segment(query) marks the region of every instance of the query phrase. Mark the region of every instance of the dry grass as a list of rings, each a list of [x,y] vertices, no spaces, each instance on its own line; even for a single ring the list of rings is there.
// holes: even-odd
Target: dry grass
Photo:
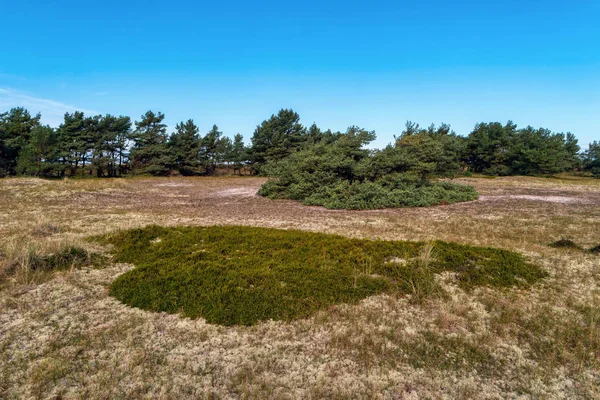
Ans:
[[[0,265],[1,269],[28,254],[50,254],[66,243],[89,246],[83,239],[90,235],[146,225],[200,225],[231,224],[300,229],[359,237],[401,240],[440,240],[505,248],[523,253],[550,272],[550,277],[530,290],[498,290],[481,288],[467,294],[458,287],[451,273],[436,281],[445,294],[416,303],[410,297],[374,296],[356,305],[338,305],[307,319],[290,323],[267,322],[251,327],[220,327],[193,320],[128,308],[107,295],[107,285],[132,266],[121,264],[52,273],[42,277],[7,275],[0,289],[0,398],[484,398],[600,398],[600,256],[588,252],[551,248],[547,244],[568,237],[587,249],[600,243],[600,181],[581,179],[507,178],[488,179],[466,178],[460,180],[475,186],[484,198],[480,201],[431,208],[363,211],[332,211],[317,207],[305,207],[293,201],[274,201],[251,195],[264,180],[252,177],[226,177],[60,181],[29,179],[0,179]],[[420,255],[424,266],[435,254],[435,247]],[[367,263],[356,267],[361,271],[370,269]]]

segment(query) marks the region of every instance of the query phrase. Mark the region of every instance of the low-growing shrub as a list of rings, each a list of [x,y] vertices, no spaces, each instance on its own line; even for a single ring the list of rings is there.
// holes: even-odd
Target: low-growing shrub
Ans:
[[[581,249],[581,247],[571,240],[564,238],[560,238],[562,239],[556,241],[549,244],[550,247],[559,248],[577,249]]]
[[[595,254],[600,254],[600,244],[598,245],[597,245],[589,249],[589,252]]]
[[[478,285],[502,287],[518,286],[526,287],[547,274],[537,266],[529,263],[519,254],[501,249],[475,247],[443,242],[426,243],[351,239],[335,235],[250,227],[186,227],[170,228],[150,226],[96,238],[102,243],[112,245],[116,261],[136,264],[136,268],[118,277],[111,286],[109,293],[126,304],[148,310],[178,313],[191,318],[202,317],[211,323],[227,325],[250,325],[262,320],[289,320],[306,317],[333,304],[354,303],[370,295],[387,292],[411,294],[418,301],[428,296],[440,294],[441,289],[435,282],[435,275],[444,271],[456,272],[458,284],[467,290]]]

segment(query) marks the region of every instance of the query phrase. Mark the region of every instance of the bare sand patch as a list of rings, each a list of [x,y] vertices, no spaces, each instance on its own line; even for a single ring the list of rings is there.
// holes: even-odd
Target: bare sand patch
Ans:
[[[565,204],[572,203],[585,203],[589,201],[583,198],[562,196],[556,196],[548,195],[544,196],[540,195],[494,195],[492,196],[480,196],[478,201],[490,201],[513,200],[517,200],[540,201],[545,202]]]
[[[193,184],[180,182],[168,182],[166,183],[159,183],[154,185],[154,186],[159,187],[189,187],[193,186]]]
[[[232,198],[230,197],[252,197],[257,196],[257,190],[253,188],[247,188],[243,187],[241,188],[232,188],[220,191],[216,193],[216,197]]]

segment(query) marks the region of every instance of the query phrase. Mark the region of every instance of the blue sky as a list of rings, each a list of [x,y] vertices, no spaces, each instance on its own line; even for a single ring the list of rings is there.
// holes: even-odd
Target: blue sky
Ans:
[[[301,2],[263,1],[31,1],[1,2],[2,22],[0,26],[0,111],[19,105],[42,113],[44,122],[58,126],[65,111],[83,110],[89,113],[124,114],[136,119],[148,109],[164,112],[169,126],[192,117],[205,133],[215,123],[229,136],[241,132],[248,141],[256,125],[283,107],[297,110],[306,126],[315,121],[320,127],[343,131],[350,124],[376,130],[379,139],[373,145],[380,148],[391,141],[409,119],[424,125],[447,122],[459,133],[467,134],[476,122],[513,120],[519,125],[543,126],[556,131],[573,131],[584,145],[600,138],[600,0],[548,1],[305,1]]]

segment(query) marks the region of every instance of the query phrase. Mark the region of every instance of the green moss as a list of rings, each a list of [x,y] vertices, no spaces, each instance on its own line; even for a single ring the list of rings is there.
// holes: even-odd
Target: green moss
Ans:
[[[459,284],[468,289],[480,284],[501,287],[526,286],[547,275],[538,267],[528,263],[517,253],[499,249],[474,247],[444,242],[434,242],[432,251],[423,256],[423,249],[432,245],[422,243],[361,240],[332,235],[295,231],[245,227],[186,227],[170,228],[151,226],[145,228],[119,232],[97,240],[113,245],[116,261],[132,263],[138,267],[115,279],[110,289],[110,294],[129,305],[149,310],[181,314],[190,317],[204,317],[208,322],[226,325],[250,325],[262,320],[290,320],[309,316],[315,311],[338,303],[355,303],[368,296],[385,292],[413,293],[418,297],[436,294],[434,274],[444,271],[456,271]]]

